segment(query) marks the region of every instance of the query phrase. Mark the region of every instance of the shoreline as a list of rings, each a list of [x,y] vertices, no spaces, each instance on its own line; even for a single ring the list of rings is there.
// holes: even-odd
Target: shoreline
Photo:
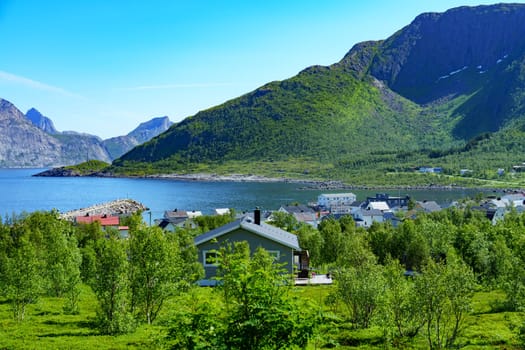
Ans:
[[[162,179],[178,181],[207,182],[244,182],[267,183],[291,183],[303,185],[297,189],[302,190],[325,190],[329,191],[338,190],[442,190],[440,191],[478,189],[484,192],[512,192],[523,191],[523,189],[505,189],[493,188],[473,187],[430,184],[426,185],[351,185],[339,180],[323,180],[297,179],[284,177],[278,178],[252,174],[248,175],[239,174],[223,175],[203,173],[197,173],[195,174],[160,174],[141,176],[113,176],[111,177],[156,179]]]
[[[178,174],[177,173],[167,174],[158,174],[139,176],[132,176],[109,174],[100,172],[82,175],[68,169],[58,168],[53,168],[31,176],[56,177],[87,177],[145,179],[159,179],[179,181],[206,182],[243,182],[266,183],[291,183],[301,185],[298,190],[324,190],[328,191],[345,190],[441,190],[439,191],[477,189],[483,192],[519,192],[525,190],[521,188],[493,188],[430,184],[428,185],[354,185],[345,183],[339,180],[320,180],[288,178],[289,177],[270,177],[252,174],[239,174],[221,175],[210,173]]]

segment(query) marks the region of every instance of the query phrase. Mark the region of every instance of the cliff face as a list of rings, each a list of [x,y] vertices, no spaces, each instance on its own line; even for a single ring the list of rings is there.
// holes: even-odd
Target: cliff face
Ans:
[[[32,108],[27,111],[25,116],[36,126],[40,129],[49,134],[55,134],[59,133],[54,126],[52,120],[47,117],[42,115],[39,111],[34,108]]]
[[[59,164],[64,164],[65,159],[63,158],[61,142],[57,139],[36,127],[13,105],[8,101],[0,99],[0,136],[0,167],[27,167],[31,166],[40,167],[44,167]]]
[[[106,147],[112,159],[115,159],[121,156],[136,146],[146,142],[165,131],[173,124],[167,116],[154,118],[146,122],[142,123],[135,129],[126,135],[111,138],[103,141],[103,145]]]
[[[491,74],[499,70],[510,61],[521,58],[525,50],[525,6],[517,4],[501,4],[492,6],[464,7],[455,8],[442,13],[428,13],[420,15],[410,24],[383,42],[371,63],[369,73],[378,79],[386,82],[392,90],[417,103],[428,103],[449,96],[456,96],[463,93],[469,93],[490,82]]]
[[[0,167],[51,167],[77,164],[90,159],[103,161],[109,163],[114,159],[140,144],[168,129],[171,124],[168,117],[155,118],[141,124],[127,135],[104,140],[96,136],[72,131],[57,132],[51,119],[43,115],[37,110],[32,108],[24,115],[13,104],[0,98]]]

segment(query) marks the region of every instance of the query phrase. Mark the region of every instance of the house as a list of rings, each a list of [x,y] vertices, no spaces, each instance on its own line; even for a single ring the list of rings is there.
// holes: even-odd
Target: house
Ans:
[[[172,211],[165,211],[163,219],[156,221],[156,224],[165,230],[174,231],[178,228],[188,227],[192,228],[196,227],[192,219],[203,214],[199,211],[188,211],[175,209]]]
[[[384,212],[388,212],[391,211],[390,208],[386,202],[382,201],[378,201],[376,202],[369,202],[367,207],[365,208],[368,210],[378,210],[384,213]]]
[[[311,208],[307,206],[303,205],[292,205],[290,206],[281,206],[278,211],[285,213],[290,214],[299,222],[306,223],[316,228],[318,224],[318,214]]]
[[[193,211],[188,211],[187,214],[189,219],[192,219],[203,215],[201,211],[191,210]]]
[[[228,208],[216,208],[215,210],[215,214],[218,215],[229,215],[230,213],[230,209]]]
[[[165,211],[164,214],[164,219],[175,226],[183,226],[184,223],[189,217],[186,211],[182,210],[175,209],[172,211]]]
[[[420,167],[419,170],[419,172],[424,173],[432,173],[441,174],[443,171],[442,167]]]
[[[442,210],[441,206],[436,202],[434,201],[428,201],[424,200],[426,201],[417,201],[416,204],[416,210],[420,210],[427,213],[430,213]]]
[[[379,193],[372,197],[367,197],[364,206],[366,208],[370,202],[386,202],[387,204],[390,208],[399,207],[403,207],[408,206],[408,204],[410,200],[410,196],[407,195],[403,196],[390,196],[389,194],[385,193]]]
[[[371,226],[373,222],[378,222],[380,223],[384,221],[384,214],[381,210],[373,209],[368,210],[364,209],[361,209],[354,214],[354,219],[358,227],[363,227],[367,228]]]
[[[307,262],[301,261],[301,249],[299,245],[297,236],[281,229],[261,222],[260,210],[256,210],[253,218],[246,216],[230,223],[195,237],[194,242],[198,250],[198,260],[203,265],[205,272],[205,278],[198,283],[201,285],[216,285],[214,278],[217,272],[217,267],[215,259],[216,255],[216,251],[226,244],[242,241],[248,241],[252,255],[258,247],[262,247],[275,257],[276,261],[283,264],[288,273],[293,274],[295,269],[302,270],[308,270]]]
[[[100,224],[103,228],[107,227],[111,227],[118,228],[120,221],[119,217],[118,216],[106,215],[86,215],[84,216],[79,216],[75,217],[75,222],[78,224],[90,224],[94,222],[99,222]]]
[[[161,229],[165,231],[174,232],[176,231],[178,227],[183,227],[181,226],[175,225],[175,224],[164,218],[163,219],[155,220],[155,225],[160,227]]]
[[[341,213],[348,209],[351,204],[356,201],[356,195],[352,193],[334,193],[330,194],[322,194],[318,196],[317,205],[321,208],[327,209],[331,212],[336,213]]]
[[[108,227],[118,230],[121,237],[129,237],[129,226],[120,226],[120,220],[119,216],[107,215],[86,215],[80,216],[75,217],[75,224],[89,224],[97,222],[101,225],[102,229],[106,230]]]

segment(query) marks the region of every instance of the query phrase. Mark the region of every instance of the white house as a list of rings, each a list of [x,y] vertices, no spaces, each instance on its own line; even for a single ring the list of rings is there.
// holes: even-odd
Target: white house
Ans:
[[[375,209],[371,209],[369,210],[360,210],[356,212],[354,216],[354,220],[356,221],[356,225],[358,226],[367,228],[371,226],[373,222],[378,222],[380,223],[384,221],[384,214],[382,211]]]
[[[382,212],[387,212],[391,211],[390,208],[386,202],[382,201],[377,201],[379,202],[370,202],[367,207],[366,209],[369,210],[378,210]]]
[[[317,205],[324,208],[330,209],[334,207],[343,206],[349,206],[356,201],[356,195],[352,193],[334,193],[332,194],[322,194],[318,196],[318,200]]]

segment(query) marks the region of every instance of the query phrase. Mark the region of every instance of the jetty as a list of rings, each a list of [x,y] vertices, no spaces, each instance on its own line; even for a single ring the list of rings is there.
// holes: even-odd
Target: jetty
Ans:
[[[82,216],[104,215],[113,216],[129,215],[139,211],[144,211],[149,209],[141,203],[132,199],[118,199],[113,201],[112,201],[94,205],[89,207],[70,211],[60,214],[60,218],[63,219],[72,221],[75,217]]]

